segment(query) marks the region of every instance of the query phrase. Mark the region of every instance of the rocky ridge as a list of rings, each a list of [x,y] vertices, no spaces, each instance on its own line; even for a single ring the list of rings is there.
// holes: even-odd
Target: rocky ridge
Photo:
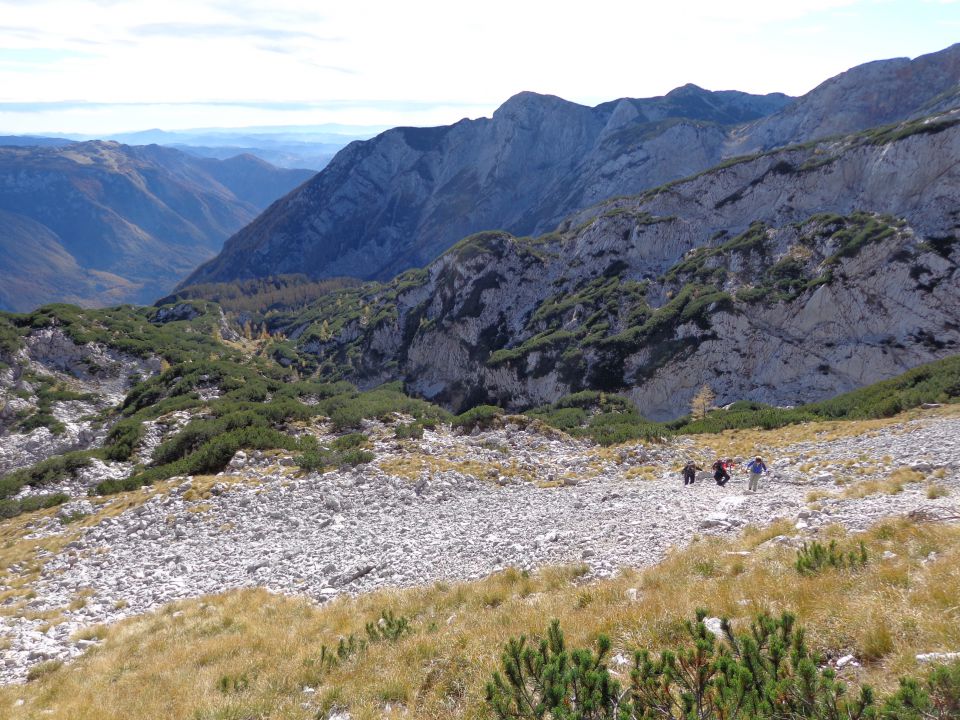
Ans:
[[[832,79],[792,102],[784,95],[754,96],[731,92],[710,92],[688,84],[660,98],[621,99],[590,108],[528,91],[509,99],[490,117],[433,128],[394,128],[370,140],[349,144],[318,176],[287,196],[226,242],[222,253],[196,270],[183,285],[304,272],[314,277],[347,276],[384,279],[408,268],[424,266],[462,237],[478,231],[501,228],[517,235],[546,233],[573,212],[613,196],[631,194],[708,169],[733,156],[870,128],[948,109],[956,105],[960,45],[910,60],[904,58],[867,63]]]
[[[142,503],[116,513],[111,502],[75,500],[54,517],[34,519],[27,527],[28,538],[62,539],[59,550],[38,555],[43,571],[24,588],[18,580],[31,571],[26,565],[7,568],[5,588],[31,589],[36,594],[25,603],[13,596],[4,603],[0,636],[7,642],[0,681],[21,681],[31,665],[50,659],[69,660],[96,644],[96,634],[78,630],[154,609],[169,601],[240,587],[261,586],[276,592],[304,594],[320,603],[339,594],[479,577],[505,567],[533,568],[558,563],[587,563],[592,576],[610,575],[623,566],[646,566],[701,533],[728,533],[783,517],[794,525],[793,534],[773,540],[793,545],[834,523],[858,531],[886,516],[909,514],[930,518],[960,515],[960,422],[955,414],[934,412],[930,417],[885,426],[863,434],[755,449],[767,455],[771,471],[756,494],[747,493],[742,472],[722,489],[704,472],[695,486],[682,487],[677,470],[691,456],[705,465],[713,459],[691,439],[602,450],[518,417],[500,427],[463,436],[443,425],[418,440],[397,442],[390,427],[368,422],[364,430],[373,441],[374,462],[353,470],[300,474],[286,455],[238,452],[227,471],[214,478],[181,478],[139,493]],[[913,480],[894,494],[844,492],[845,487],[907,471]],[[932,499],[925,491],[933,481],[948,493]],[[96,519],[79,530],[73,523],[86,515]],[[324,436],[326,428],[321,422],[312,431]]]
[[[69,451],[101,446],[109,428],[99,418],[100,413],[119,404],[136,379],[158,373],[162,364],[158,358],[142,359],[118,351],[101,343],[76,344],[60,328],[43,328],[31,332],[25,339],[25,347],[12,357],[8,366],[0,371],[0,475]],[[37,413],[40,405],[39,389],[48,382],[67,388],[84,398],[52,402],[51,415],[61,426],[54,431],[44,425],[24,433],[16,431],[15,424],[19,418]]]
[[[305,312],[272,321],[327,373],[367,386],[402,378],[408,390],[458,411],[486,401],[520,410],[552,401],[583,388],[627,392],[646,418],[667,419],[683,415],[699,385],[710,383],[721,404],[746,399],[781,405],[822,399],[899,373],[911,367],[955,352],[960,343],[957,203],[960,198],[960,114],[954,112],[890,129],[758,155],[634,197],[607,202],[574,215],[554,233],[529,240],[501,232],[478,234],[459,243],[423,271],[411,271],[386,284],[372,284],[330,295]]]

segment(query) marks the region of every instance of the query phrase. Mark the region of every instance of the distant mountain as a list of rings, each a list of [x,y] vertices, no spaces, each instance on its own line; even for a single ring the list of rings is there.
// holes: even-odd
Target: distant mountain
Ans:
[[[657,99],[621,99],[590,108],[553,97],[524,92],[510,99],[488,119],[464,120],[453,125],[431,128],[396,128],[343,149],[324,170],[227,241],[221,254],[196,270],[183,284],[214,282],[300,272],[316,277],[348,276],[384,279],[410,267],[424,266],[464,235],[497,227],[521,236],[549,231],[567,214],[614,196],[633,193],[707,169],[732,156],[907,119],[949,105],[958,91],[959,44],[943,51],[912,60],[900,59],[870,63],[833,78],[796,101],[782,95],[754,96],[736,92],[710,92],[689,84]]]
[[[131,145],[155,144],[175,148],[196,156],[226,159],[242,154],[250,154],[279,167],[318,170],[326,166],[338,151],[354,140],[369,138],[385,128],[379,127],[347,126],[333,124],[314,126],[291,126],[232,128],[212,128],[170,131],[154,129],[125,133],[106,134],[101,136],[69,136],[76,140],[104,139]]]
[[[66,301],[88,306],[122,302],[148,302],[170,290],[189,270],[218,251],[224,239],[254,218],[265,206],[312,176],[311,171],[279,169],[249,155],[223,161],[194,157],[173,149],[156,146],[135,147],[97,141],[49,147],[0,147],[0,309],[25,310],[45,302]]]
[[[0,146],[4,146],[23,147],[27,146],[48,147],[62,147],[71,144],[76,141],[70,139],[62,138],[22,135],[4,136],[0,135]]]
[[[221,159],[228,159],[241,154],[252,155],[278,167],[304,169],[318,171],[323,169],[347,142],[339,144],[285,144],[278,147],[261,147],[252,145],[240,146],[209,146],[174,143],[167,146],[198,157]]]

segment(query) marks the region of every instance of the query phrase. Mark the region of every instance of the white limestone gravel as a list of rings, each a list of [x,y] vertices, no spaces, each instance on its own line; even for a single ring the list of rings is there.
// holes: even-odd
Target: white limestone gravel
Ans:
[[[375,444],[376,462],[358,469],[297,477],[287,461],[240,454],[207,499],[192,499],[190,479],[168,494],[153,493],[143,505],[99,522],[57,555],[49,556],[26,609],[0,621],[0,641],[7,644],[0,667],[0,682],[20,682],[34,663],[50,659],[68,660],[85,651],[92,641],[69,639],[80,628],[146,612],[170,601],[249,586],[261,586],[276,592],[304,594],[320,602],[339,594],[477,578],[508,566],[531,569],[552,564],[587,562],[594,577],[614,574],[621,566],[644,566],[657,562],[671,546],[682,546],[698,533],[732,533],[749,524],[762,526],[780,517],[791,520],[802,537],[835,522],[858,531],[887,516],[920,511],[936,517],[960,516],[960,418],[931,418],[894,426],[870,435],[804,443],[785,448],[756,494],[747,494],[742,471],[723,489],[710,479],[684,488],[677,469],[693,449],[689,438],[652,446],[636,445],[603,457],[590,444],[511,426],[473,436],[456,435],[447,428],[427,432],[422,440],[400,446],[380,425],[368,429],[382,438]],[[876,494],[860,499],[824,498],[813,511],[805,501],[810,490],[837,491],[834,476],[848,471],[869,457],[881,473],[909,465],[928,473],[943,468],[939,482],[951,491],[945,498],[927,499],[923,483],[907,484],[899,495]],[[413,478],[394,476],[382,468],[415,450],[423,457],[508,458],[536,481],[474,476],[455,470],[424,472]],[[29,613],[58,609],[66,619],[41,633],[44,621],[30,619]],[[801,463],[812,458],[835,464],[836,471],[800,472]],[[639,463],[656,467],[656,478],[629,479],[628,472]],[[43,535],[69,531],[71,527],[52,519],[34,529]],[[88,594],[84,607],[68,609],[80,592]],[[578,482],[563,482],[565,473]]]

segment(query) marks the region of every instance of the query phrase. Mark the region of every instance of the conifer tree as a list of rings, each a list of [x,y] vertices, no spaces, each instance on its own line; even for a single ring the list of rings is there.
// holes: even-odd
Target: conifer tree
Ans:
[[[715,401],[716,397],[712,390],[708,384],[704,384],[698,391],[691,402],[691,416],[696,420],[704,418]]]

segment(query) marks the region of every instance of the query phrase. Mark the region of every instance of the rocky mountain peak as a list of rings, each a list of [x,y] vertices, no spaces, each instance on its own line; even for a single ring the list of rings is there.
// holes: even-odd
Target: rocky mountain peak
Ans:
[[[741,136],[736,149],[737,153],[768,149],[793,142],[847,133],[944,110],[955,105],[960,77],[960,43],[940,51],[912,59],[902,58],[875,61],[854,67],[822,83],[779,113],[759,120]]]
[[[547,112],[569,107],[585,107],[556,96],[548,94],[543,94],[531,91],[521,91],[510,97],[495,110],[492,116],[494,120],[503,120]]]
[[[525,91],[512,96],[488,119],[470,120],[435,128],[398,128],[346,147],[322,173],[229,240],[218,257],[197,269],[182,285],[303,272],[316,278],[339,276],[386,279],[408,268],[426,265],[462,237],[493,227],[521,235],[549,232],[570,214],[613,196],[632,194],[706,170],[730,157],[852,132],[914,117],[959,102],[960,45],[912,60],[898,59],[870,63],[847,71],[794,100],[782,94],[754,95],[736,91],[712,91],[688,83],[660,97],[639,99],[623,98],[590,108],[550,95]]]

